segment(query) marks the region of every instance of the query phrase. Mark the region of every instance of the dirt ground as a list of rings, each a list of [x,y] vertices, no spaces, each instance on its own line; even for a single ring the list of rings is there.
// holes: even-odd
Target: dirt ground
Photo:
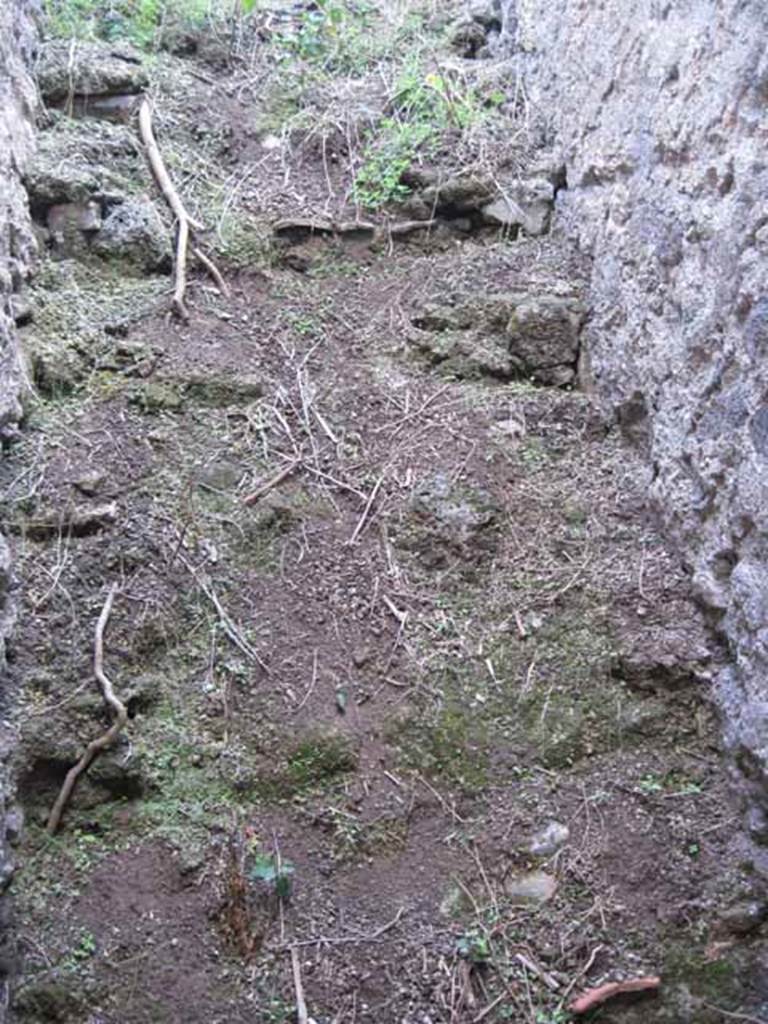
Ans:
[[[647,500],[648,470],[580,391],[456,371],[426,354],[423,309],[506,293],[583,292],[589,267],[558,233],[531,239],[449,224],[396,241],[332,235],[273,242],[270,227],[284,217],[359,218],[344,184],[347,165],[328,156],[346,132],[297,129],[265,149],[265,118],[277,116],[268,42],[262,43],[260,71],[237,62],[215,70],[194,57],[164,56],[152,72],[157,115],[169,141],[193,122],[211,124],[226,142],[230,204],[254,248],[218,248],[229,297],[193,269],[188,324],[168,316],[169,278],[140,314],[112,328],[113,358],[94,361],[72,388],[31,399],[23,436],[0,467],[18,569],[18,620],[11,647],[20,798],[27,814],[14,886],[21,971],[12,1009],[18,1020],[119,1024],[301,1021],[296,980],[316,1024],[462,1024],[506,1021],[563,1024],[575,995],[606,982],[659,975],[656,998],[604,1005],[593,1020],[679,1024],[758,1020],[768,992],[760,906],[707,697],[707,682],[723,655],[692,602],[687,577],[660,535]],[[105,636],[105,669],[129,712],[128,728],[79,783],[56,837],[44,825],[67,770],[108,721],[92,670],[95,622],[114,584],[118,588]],[[197,178],[181,176],[203,220]],[[107,296],[92,314],[102,324],[115,315]]]

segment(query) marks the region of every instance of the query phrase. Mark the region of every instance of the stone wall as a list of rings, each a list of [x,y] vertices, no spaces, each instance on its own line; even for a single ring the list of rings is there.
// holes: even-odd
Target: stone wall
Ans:
[[[505,0],[503,34],[524,84],[531,118],[545,120],[545,143],[556,148],[567,170],[567,188],[558,193],[556,227],[575,237],[593,259],[588,349],[595,392],[631,438],[646,449],[654,471],[653,496],[693,576],[695,589],[730,644],[734,665],[714,683],[724,715],[727,741],[753,788],[751,827],[755,837],[768,842],[768,288],[768,5],[762,0],[564,0]]]
[[[36,5],[28,0],[0,0],[0,442],[5,443],[16,433],[19,416],[20,369],[14,334],[19,292],[28,273],[34,252],[26,193],[20,181],[33,145],[33,120],[36,93],[27,69],[31,63],[37,38]],[[7,687],[3,641],[9,627],[12,612],[9,595],[10,559],[7,545],[0,534],[0,896],[4,893],[14,870],[8,844],[19,826],[15,813],[8,808],[7,762],[13,738],[7,719]],[[1,992],[13,967],[13,944],[8,926],[9,902],[0,897],[0,1021],[4,1019],[6,1000]]]

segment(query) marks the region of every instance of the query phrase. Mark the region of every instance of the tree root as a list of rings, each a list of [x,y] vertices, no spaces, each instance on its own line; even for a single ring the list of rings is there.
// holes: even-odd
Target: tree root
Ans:
[[[94,652],[94,674],[101,688],[104,701],[115,714],[114,722],[104,734],[89,743],[80,759],[68,772],[47,823],[47,832],[52,835],[57,831],[62,816],[78,778],[88,767],[98,753],[111,745],[127,723],[127,712],[125,706],[115,694],[111,682],[103,672],[103,636],[109,617],[117,587],[115,583],[110,590],[96,625]]]
[[[153,132],[150,102],[146,97],[140,106],[138,119],[140,136],[145,148],[145,153],[155,180],[177,221],[176,255],[174,270],[174,290],[171,307],[184,322],[189,321],[189,312],[186,305],[186,270],[190,236],[194,230],[203,230],[205,226],[189,215],[168,173]],[[192,252],[226,297],[229,291],[220,272],[212,260],[198,248],[193,248]]]

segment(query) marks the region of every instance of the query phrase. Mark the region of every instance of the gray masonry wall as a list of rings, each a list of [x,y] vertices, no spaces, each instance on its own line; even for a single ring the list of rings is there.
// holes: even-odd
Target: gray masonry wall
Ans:
[[[19,401],[20,377],[14,333],[14,302],[28,272],[34,252],[26,194],[21,184],[21,177],[33,144],[33,116],[35,105],[35,89],[27,71],[36,45],[35,4],[22,0],[0,0],[0,440],[4,443],[15,434],[20,413]],[[0,1022],[4,1019],[6,1001],[2,992],[9,974],[13,972],[14,948],[9,923],[10,905],[3,896],[12,875],[13,865],[7,840],[18,827],[15,812],[8,807],[7,761],[14,737],[6,723],[7,700],[4,651],[4,640],[12,615],[9,599],[10,561],[7,545],[0,534]]]
[[[575,237],[593,259],[591,294],[592,316],[587,333],[595,392],[635,441],[646,448],[654,469],[653,496],[693,575],[695,589],[730,644],[735,666],[716,681],[715,692],[724,713],[727,740],[755,795],[750,824],[756,837],[768,841],[768,288],[768,5],[762,0],[543,0],[505,0],[504,35],[522,76],[532,117],[544,117],[549,144],[556,147],[567,169],[567,189],[558,193],[558,228]]]

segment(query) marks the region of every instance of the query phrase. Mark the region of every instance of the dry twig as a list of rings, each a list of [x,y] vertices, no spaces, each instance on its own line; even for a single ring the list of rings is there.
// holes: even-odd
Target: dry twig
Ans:
[[[98,753],[112,744],[127,723],[127,712],[125,706],[115,694],[111,682],[103,672],[103,636],[109,617],[117,587],[115,583],[110,590],[96,625],[94,653],[94,674],[101,687],[104,701],[115,714],[114,721],[104,734],[89,743],[80,759],[69,771],[66,776],[60,792],[48,819],[47,832],[53,836],[57,829],[77,779],[88,767]]]
[[[291,948],[291,958],[293,978],[295,991],[297,1024],[307,1024],[308,1020],[308,1014],[304,995],[299,958],[296,945]]]
[[[387,932],[398,924],[404,913],[405,908],[401,907],[393,918],[370,934],[330,937],[321,935],[314,938],[294,942],[291,947],[280,946],[272,950],[278,952],[290,948],[294,949],[305,946],[316,945],[338,945],[376,942]]]
[[[291,475],[301,464],[301,460],[297,460],[284,467],[257,489],[243,498],[243,505],[250,506],[257,502]]]
[[[369,517],[370,512],[386,474],[386,469],[376,481],[368,497],[365,507],[352,535],[347,543],[350,546],[354,545],[364,528]]]

